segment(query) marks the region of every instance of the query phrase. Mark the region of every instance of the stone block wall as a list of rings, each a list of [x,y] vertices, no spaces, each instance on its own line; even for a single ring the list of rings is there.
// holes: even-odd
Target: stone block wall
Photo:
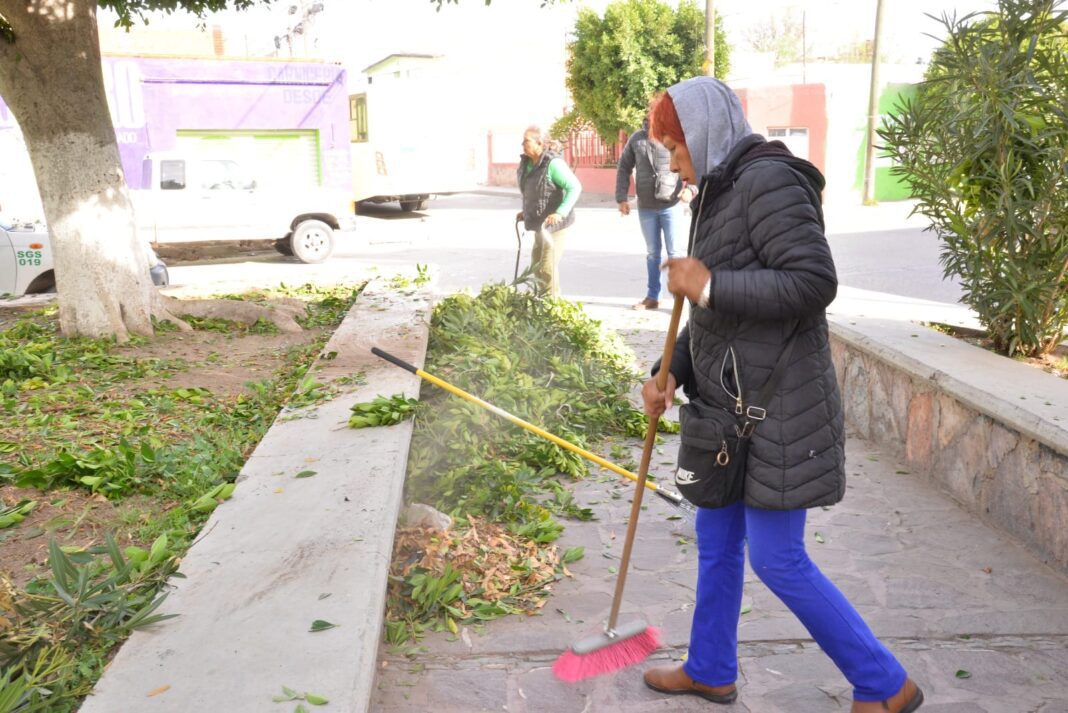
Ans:
[[[847,427],[857,435],[870,440],[938,484],[967,509],[1015,537],[1051,566],[1068,573],[1068,455],[996,417],[996,403],[986,413],[959,400],[945,380],[925,377],[874,354],[839,334],[832,335],[832,352],[842,390]]]

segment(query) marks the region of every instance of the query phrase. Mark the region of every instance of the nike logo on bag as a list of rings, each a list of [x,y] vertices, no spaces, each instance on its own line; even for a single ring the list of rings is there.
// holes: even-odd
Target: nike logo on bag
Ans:
[[[695,478],[695,474],[692,472],[678,467],[675,477],[675,483],[679,485],[688,485],[698,483],[699,479]]]

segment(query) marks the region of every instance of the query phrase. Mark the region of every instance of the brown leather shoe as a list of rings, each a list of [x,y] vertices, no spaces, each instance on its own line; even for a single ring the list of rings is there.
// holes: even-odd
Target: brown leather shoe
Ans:
[[[637,310],[657,310],[659,307],[659,302],[656,300],[645,298],[640,302],[632,306],[632,309]]]
[[[737,700],[737,690],[735,685],[717,686],[708,686],[695,682],[684,670],[683,665],[665,666],[653,668],[646,671],[643,676],[645,684],[654,690],[672,695],[683,694],[696,695],[714,703],[729,704]]]
[[[854,701],[851,708],[851,713],[912,713],[920,708],[924,700],[923,692],[911,679],[907,679],[901,689],[889,699],[885,701],[859,702]]]

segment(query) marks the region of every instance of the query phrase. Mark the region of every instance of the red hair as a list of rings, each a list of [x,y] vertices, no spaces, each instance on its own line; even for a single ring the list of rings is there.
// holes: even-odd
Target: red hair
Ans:
[[[650,111],[649,136],[655,140],[662,142],[663,138],[669,137],[676,143],[686,145],[685,136],[674,104],[670,96],[666,91],[654,98]]]

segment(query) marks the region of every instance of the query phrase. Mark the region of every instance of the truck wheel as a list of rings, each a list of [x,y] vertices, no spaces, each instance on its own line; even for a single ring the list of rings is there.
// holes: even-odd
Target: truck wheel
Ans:
[[[285,256],[293,256],[293,251],[291,239],[292,239],[292,233],[285,235],[285,237],[275,240],[273,246],[276,251]]]
[[[411,212],[417,210],[426,210],[428,202],[426,198],[419,198],[414,200],[401,200],[400,203],[401,210],[404,212]]]
[[[296,226],[292,233],[291,246],[294,255],[302,262],[310,264],[322,263],[331,255],[334,245],[334,231],[331,226],[319,220],[310,219],[303,221]]]

